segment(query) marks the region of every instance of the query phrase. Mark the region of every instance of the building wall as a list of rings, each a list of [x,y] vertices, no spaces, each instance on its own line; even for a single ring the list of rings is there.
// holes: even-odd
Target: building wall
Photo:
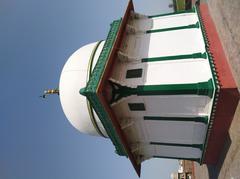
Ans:
[[[198,18],[195,13],[190,13],[186,15],[186,14],[177,15],[165,16],[153,18],[153,29],[168,28],[172,27],[181,26],[190,25],[196,23],[198,20]]]
[[[204,54],[206,51],[201,29],[197,24],[198,18],[196,12],[182,14],[163,16],[151,18],[146,18],[135,20],[129,22],[130,28],[135,28],[134,32],[130,31],[124,41],[120,52],[126,56],[123,58],[120,53],[119,58],[116,60],[114,69],[110,80],[123,86],[137,89],[138,86],[189,84],[205,82],[212,79],[212,75],[208,58],[208,56],[188,57],[181,59],[175,59],[171,56],[191,55],[196,53]],[[206,117],[209,119],[211,111],[213,100],[212,96],[194,94],[158,95],[134,95],[128,95],[113,103],[112,107],[116,115],[126,134],[139,155],[144,155],[146,159],[152,157],[162,157],[190,159],[200,159],[202,154],[202,149],[206,135],[207,129],[207,122],[193,121],[190,119],[198,117]],[[141,77],[133,78],[127,78],[126,74],[133,69],[142,69],[142,73]],[[140,103],[144,104],[145,110],[131,110],[128,103]],[[161,120],[145,120],[145,116],[160,117]],[[176,118],[189,118],[189,120],[168,120],[169,117]],[[156,57],[160,57],[160,61],[150,61]],[[161,29],[159,32],[153,31]],[[165,29],[167,28],[174,28],[176,29]],[[161,57],[165,57],[162,61]]]

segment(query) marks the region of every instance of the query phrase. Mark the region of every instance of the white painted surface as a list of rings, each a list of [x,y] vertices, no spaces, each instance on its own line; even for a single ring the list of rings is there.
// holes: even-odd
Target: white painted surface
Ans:
[[[148,134],[148,141],[153,142],[173,143],[180,144],[203,144],[206,131],[206,125],[202,123],[193,122],[189,122],[181,121],[183,122],[175,121],[166,121],[146,120],[141,123],[145,126],[147,134]],[[198,135],[195,135],[196,132],[199,132]]]
[[[129,128],[123,129],[131,142],[137,141],[142,143],[146,147],[141,148],[140,153],[146,156],[151,156],[156,155],[169,157],[186,158],[201,158],[202,153],[200,149],[189,147],[183,147],[156,145],[149,145],[149,142],[156,142],[186,144],[203,144],[206,136],[207,129],[207,125],[202,123],[196,122],[158,121],[148,120],[143,120],[143,116],[189,117],[206,116],[210,117],[213,100],[206,96],[191,95],[141,96],[133,95],[122,99],[117,103],[112,106],[119,121],[129,118],[134,122]],[[145,34],[141,33],[130,35],[125,39],[123,51],[135,60],[127,63],[123,63],[118,60],[114,70],[112,78],[124,86],[135,87],[139,85],[183,84],[205,82],[212,78],[210,65],[208,59],[186,59],[166,61],[150,62],[141,63],[142,58],[183,55],[206,52],[204,41],[200,27],[191,29],[186,29]],[[132,23],[140,30],[145,30],[167,28],[195,24],[198,20],[197,13],[183,14],[153,18],[153,20],[142,19]],[[135,68],[143,68],[143,76],[140,78],[126,79],[126,70]],[[146,111],[130,111],[127,103],[144,103]]]
[[[140,142],[145,144],[138,153],[147,156],[159,155],[160,156],[183,158],[201,158],[201,150],[196,148],[156,145],[147,145],[151,142],[156,142],[184,144],[200,144],[204,143],[207,128],[205,124],[193,122],[161,121],[143,120],[143,116],[191,117],[206,115],[210,116],[212,104],[212,99],[206,96],[188,95],[148,96],[137,96],[135,95],[124,98],[112,106],[120,125],[125,119],[130,118],[134,123],[123,129],[127,137],[129,143]],[[155,62],[141,63],[141,59],[155,57],[192,54],[206,51],[200,28],[196,28],[147,34],[140,33],[128,36],[121,50],[134,59],[131,63],[126,63],[120,62],[117,58],[111,78],[125,86],[136,87],[140,85],[182,84],[204,82],[212,78],[208,59],[189,59]],[[78,93],[81,88],[86,86],[87,79],[87,68],[90,56],[96,43],[92,43],[79,49],[69,59],[63,69],[60,80],[60,99],[65,114],[72,125],[80,131],[87,134],[98,135],[93,126],[89,117],[85,98]],[[146,19],[140,20],[133,24],[144,30],[166,28],[194,24],[197,22],[197,16],[193,13],[155,18],[151,21]],[[132,78],[126,79],[127,70],[134,69],[143,68],[143,74],[141,78]],[[146,111],[130,111],[127,103],[144,103]],[[94,66],[96,63],[99,55],[103,46],[103,42],[98,49],[94,59]],[[102,131],[106,134],[99,119],[97,119]]]
[[[203,115],[207,115],[210,113],[212,100],[208,97],[207,96],[189,95],[167,95],[145,96],[139,96],[133,95],[128,97],[124,98],[116,104],[115,104],[113,108],[117,112],[119,109],[122,113],[118,114],[121,115],[125,115],[125,117],[129,117],[133,118],[138,117],[136,118],[141,117],[145,115],[152,116],[160,116],[181,117],[196,116]],[[145,106],[146,111],[131,111],[128,106],[128,103],[143,103]]]
[[[149,85],[168,84],[182,84],[195,83],[204,82],[208,81],[211,77],[211,71],[209,67],[208,60],[209,59],[186,59],[184,60],[175,60],[156,62],[148,62],[146,67],[147,71],[144,82],[144,85]]]
[[[205,45],[202,36],[200,28],[195,28],[191,29],[187,29],[170,31],[161,32],[157,33],[152,33],[144,35],[146,39],[150,38],[148,56],[142,58],[153,57],[169,56],[176,55],[182,55],[196,53],[201,52],[205,52]]]
[[[187,147],[173,146],[155,145],[147,145],[140,149],[140,154],[144,154],[147,156],[163,156],[168,157],[185,158],[201,158],[202,151],[201,150],[197,148]]]
[[[167,16],[159,16],[161,17],[152,18],[153,22],[153,25],[152,30],[155,29],[172,28],[172,27],[185,26],[193,24],[195,24],[198,20],[197,14],[193,13],[189,13],[187,14],[183,14]]]
[[[145,104],[146,111],[146,115],[161,116],[180,116],[178,117],[185,116],[198,116],[199,114],[203,114],[207,115],[210,111],[209,107],[206,110],[205,106],[212,100],[210,98],[206,96],[190,95],[163,95],[161,96],[142,96],[143,100]]]
[[[98,135],[98,134],[93,125],[90,118],[87,107],[86,98],[79,93],[80,89],[86,86],[88,65],[91,54],[97,42],[86,45],[79,49],[74,53],[70,57],[64,66],[60,78],[59,88],[60,94],[60,99],[63,110],[67,118],[72,125],[81,132],[92,135]],[[103,46],[103,42],[97,52],[94,60],[95,64],[97,59]],[[97,122],[104,133],[106,133],[97,115],[95,115]]]
[[[123,63],[119,62],[116,66],[114,71],[113,78],[118,81],[125,85],[130,86],[144,85],[161,84],[179,84],[201,82],[206,81],[212,77],[210,67],[207,59],[187,59],[152,62],[141,63],[141,58],[147,58],[167,56],[184,55],[196,53],[203,53],[206,51],[204,42],[200,28],[195,28],[191,29],[187,29],[170,31],[146,34],[137,34],[128,36],[125,43],[127,47],[123,51],[131,57],[136,59],[129,63]],[[126,79],[126,71],[129,69],[135,69],[137,68],[142,68],[144,72],[142,78]],[[195,21],[197,22],[197,15],[193,13],[189,13],[188,15],[174,16],[169,19],[176,19],[172,21],[176,22],[181,18],[185,19],[190,18],[190,22]],[[137,20],[143,22],[148,20]],[[163,19],[168,19],[166,15]],[[155,18],[160,19],[162,18]]]
[[[183,158],[201,158],[201,154],[202,154],[201,150],[197,148],[185,147],[180,147],[174,146],[176,147],[170,146],[163,146],[159,145],[161,146],[155,146],[157,156],[158,155],[165,156],[169,156]]]

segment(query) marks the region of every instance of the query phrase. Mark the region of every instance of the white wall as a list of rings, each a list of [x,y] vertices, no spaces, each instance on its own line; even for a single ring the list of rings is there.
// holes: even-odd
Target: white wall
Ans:
[[[212,100],[208,97],[207,96],[187,95],[170,95],[142,96],[138,96],[135,95],[124,98],[116,104],[115,103],[113,107],[117,112],[120,108],[122,112],[121,114],[126,116],[127,117],[140,117],[145,115],[156,116],[166,116],[179,117],[192,116],[207,115],[210,113]],[[144,103],[146,111],[131,111],[128,106],[128,103]]]
[[[185,158],[201,158],[202,151],[200,149],[196,148],[186,147],[172,146],[154,145],[149,145],[142,148],[141,147],[140,154],[143,154],[147,156],[163,156],[168,157]]]
[[[211,71],[209,67],[208,60],[206,59],[189,59],[185,60],[181,60],[154,62],[148,62],[146,68],[147,72],[144,81],[144,85],[148,85],[167,84],[179,84],[196,83],[208,81],[211,77]]]
[[[144,145],[139,152],[149,157],[155,155],[170,157],[197,158],[201,157],[202,151],[197,148],[156,145],[149,145],[150,142],[175,143],[178,144],[203,144],[206,136],[207,128],[207,124],[196,122],[159,121],[147,120],[143,120],[143,116],[178,117],[189,117],[206,116],[210,117],[213,100],[207,96],[189,95],[179,95],[139,96],[133,95],[122,99],[112,106],[119,121],[129,118],[133,121],[133,124],[123,130],[131,142],[140,142]],[[127,63],[123,63],[117,60],[116,66],[114,68],[112,78],[124,86],[135,87],[139,85],[183,84],[204,82],[213,79],[208,59],[186,59],[166,61],[150,62],[141,62],[141,58],[147,58],[167,56],[184,55],[196,53],[202,53],[206,52],[204,40],[200,28],[187,29],[152,33],[139,33],[132,35],[128,35],[121,50],[134,60]],[[138,20],[133,23],[139,30],[149,30],[166,28],[196,24],[198,18],[196,13],[189,13],[170,16],[166,16],[149,19]],[[136,69],[143,68],[143,76],[139,78],[126,79],[126,73],[128,69]],[[144,103],[146,111],[130,111],[127,103]]]
[[[197,122],[169,121],[146,120],[145,120],[142,124],[145,126],[145,129],[148,135],[148,141],[153,142],[173,143],[180,144],[200,144],[204,143],[204,139],[206,131],[206,125],[202,123]],[[199,132],[197,136],[193,134],[195,134],[195,129]]]
[[[156,29],[169,28],[179,26],[185,26],[189,25],[194,24],[198,21],[198,18],[196,14],[194,13],[189,13],[187,14],[182,14],[167,16],[162,16],[154,18],[152,18],[153,22],[153,26],[152,29]]]

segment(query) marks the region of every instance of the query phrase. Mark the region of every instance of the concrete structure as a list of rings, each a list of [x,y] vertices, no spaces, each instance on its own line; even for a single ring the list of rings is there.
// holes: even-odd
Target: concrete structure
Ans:
[[[194,165],[193,161],[183,160],[179,160],[179,167],[178,172],[175,172],[171,174],[171,178],[174,179],[195,179],[194,169]]]
[[[191,161],[214,163],[218,157],[218,152],[221,142],[215,140],[223,137],[228,129],[238,101],[239,96],[218,37],[210,18],[206,10],[205,6],[195,7],[188,11],[148,16],[134,12],[133,2],[129,1],[124,17],[113,22],[106,40],[93,43],[85,46],[76,51],[69,59],[63,69],[60,79],[59,94],[64,113],[73,126],[81,132],[92,135],[97,135],[110,138],[116,148],[116,152],[120,155],[127,156],[131,161],[136,171],[140,175],[141,162],[154,157],[193,160]],[[205,28],[209,25],[209,30]]]

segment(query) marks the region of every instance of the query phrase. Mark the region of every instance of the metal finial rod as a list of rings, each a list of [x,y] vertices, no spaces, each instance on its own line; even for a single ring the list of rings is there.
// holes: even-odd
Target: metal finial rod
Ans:
[[[43,95],[39,97],[46,98],[47,94],[48,95],[56,94],[59,95],[59,89],[48,89],[50,90],[45,90]]]

